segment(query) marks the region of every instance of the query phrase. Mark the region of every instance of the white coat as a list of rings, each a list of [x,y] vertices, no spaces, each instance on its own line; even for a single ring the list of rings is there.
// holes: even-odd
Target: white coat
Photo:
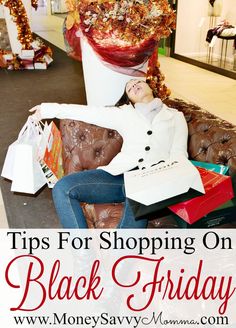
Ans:
[[[102,107],[78,105],[49,103],[42,103],[40,112],[43,119],[57,118],[62,119],[71,119],[78,120],[97,125],[103,127],[117,130],[123,138],[123,143],[121,151],[116,155],[108,165],[99,167],[101,169],[113,175],[118,175],[130,170],[138,166],[140,168],[149,167],[153,164],[155,164],[162,160],[170,159],[176,159],[183,156],[187,159],[187,144],[188,130],[186,121],[182,113],[170,108],[163,104],[161,109],[151,122],[140,113],[131,105],[126,105],[119,107]]]

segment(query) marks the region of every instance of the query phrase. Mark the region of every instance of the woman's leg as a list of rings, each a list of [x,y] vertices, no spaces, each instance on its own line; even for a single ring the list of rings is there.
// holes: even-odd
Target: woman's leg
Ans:
[[[62,225],[65,228],[87,228],[87,223],[81,207],[80,202],[92,203],[119,203],[124,201],[125,197],[123,191],[123,175],[113,176],[102,170],[88,170],[68,175],[59,180],[53,189],[53,198],[56,210]]]
[[[123,215],[120,222],[117,227],[117,228],[124,229],[135,228],[139,229],[143,228],[147,228],[148,220],[147,218],[140,218],[136,219],[134,216],[133,212],[127,198],[126,198],[124,206],[124,210]]]
[[[80,202],[95,203],[116,203],[125,202],[124,212],[121,221],[118,226],[118,228],[145,228],[147,224],[147,220],[144,219],[136,221],[130,206],[125,196],[123,175],[114,176],[102,170],[89,170],[68,175],[59,180],[53,189],[53,197],[55,206],[62,225],[65,228],[87,228],[87,223],[80,205]]]

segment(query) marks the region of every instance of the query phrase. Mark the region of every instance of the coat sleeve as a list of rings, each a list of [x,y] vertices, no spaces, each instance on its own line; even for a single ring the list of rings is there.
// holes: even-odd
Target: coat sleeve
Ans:
[[[105,107],[91,106],[71,104],[44,103],[42,103],[40,108],[40,112],[43,119],[54,119],[52,118],[79,120],[88,123],[94,124],[102,127],[115,129],[119,131],[119,122],[122,122],[125,118],[125,112],[124,107]]]
[[[187,146],[188,138],[188,128],[187,123],[184,116],[182,112],[176,112],[175,117],[175,124],[174,128],[175,130],[173,139],[173,143],[171,148],[170,153],[171,158],[176,159],[180,157],[182,158],[183,157],[188,158]]]

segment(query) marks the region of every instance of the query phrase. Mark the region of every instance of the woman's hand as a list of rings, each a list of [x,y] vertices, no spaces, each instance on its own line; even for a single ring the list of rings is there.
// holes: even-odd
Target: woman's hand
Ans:
[[[38,105],[34,107],[29,110],[29,112],[34,113],[31,115],[34,120],[37,121],[41,121],[42,119],[41,111],[41,107],[42,106]]]

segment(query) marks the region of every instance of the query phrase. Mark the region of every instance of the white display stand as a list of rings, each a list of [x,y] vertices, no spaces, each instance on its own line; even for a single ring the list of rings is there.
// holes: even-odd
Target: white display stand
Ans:
[[[123,93],[125,88],[126,83],[131,79],[134,79],[135,77],[119,73],[112,70],[105,66],[94,52],[90,45],[85,40],[81,38],[82,58],[82,62],[86,92],[87,102],[88,105],[95,105],[99,106],[114,105],[119,99]],[[147,63],[144,68],[145,73],[147,69]],[[145,80],[145,77],[142,78]]]
[[[17,27],[11,16],[8,8],[4,6],[4,14],[6,22],[11,49],[13,53],[18,54],[21,52],[22,46],[18,39]],[[23,3],[30,23],[31,19],[31,1],[29,0],[22,0]]]

